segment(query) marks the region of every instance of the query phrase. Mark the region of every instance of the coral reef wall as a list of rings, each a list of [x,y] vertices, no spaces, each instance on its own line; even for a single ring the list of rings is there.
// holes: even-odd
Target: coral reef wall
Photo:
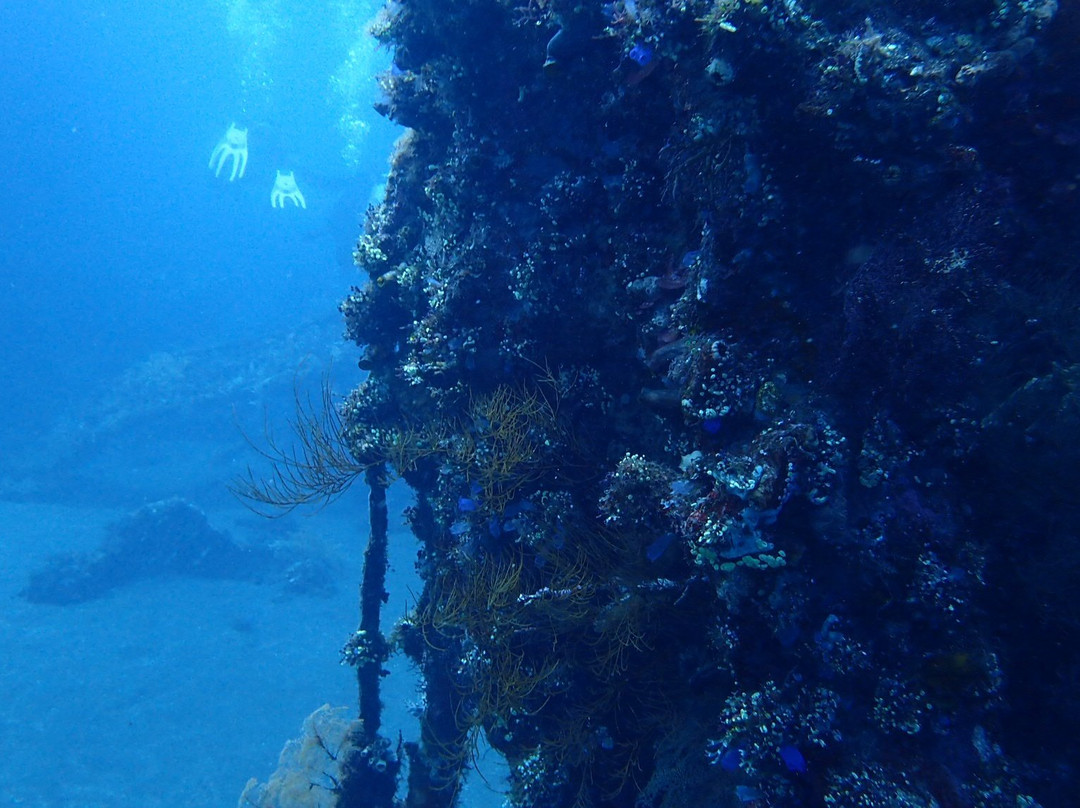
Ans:
[[[1080,12],[1054,0],[871,3],[860,0],[402,0],[389,3],[376,33],[394,52],[382,111],[411,130],[399,143],[384,202],[371,210],[355,258],[368,279],[341,306],[368,378],[344,404],[345,437],[359,462],[385,464],[417,492],[409,520],[422,545],[423,594],[390,641],[416,661],[427,687],[421,739],[409,747],[408,805],[451,805],[480,734],[509,760],[513,806],[1067,806],[1076,779],[1080,613],[1071,587],[1080,566],[1076,485],[1080,341],[1075,317],[1080,117],[1075,91]]]

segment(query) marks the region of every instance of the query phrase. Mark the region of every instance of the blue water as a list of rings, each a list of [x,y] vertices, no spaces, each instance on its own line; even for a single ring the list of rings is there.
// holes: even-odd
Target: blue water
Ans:
[[[0,138],[4,151],[4,201],[0,208],[0,255],[5,293],[0,297],[0,367],[5,380],[0,436],[48,427],[61,401],[87,394],[97,383],[155,351],[193,349],[280,331],[312,317],[326,315],[356,278],[350,263],[351,240],[374,188],[385,173],[395,129],[369,110],[377,92],[373,75],[388,59],[362,31],[375,3],[315,4],[261,0],[197,0],[193,2],[45,2],[4,4],[0,16],[5,45],[0,56]],[[245,178],[230,184],[206,168],[212,149],[232,121],[250,128],[250,159]],[[271,209],[269,199],[276,169],[294,170],[308,203],[307,211]],[[370,126],[361,146],[364,162],[353,166],[341,156],[347,145],[337,123],[351,103]],[[351,77],[358,91],[346,100],[332,90],[331,77],[341,75],[350,50],[362,52]]]
[[[352,671],[337,665],[337,651],[356,625],[356,581],[367,520],[359,487],[318,521],[298,517],[269,523],[243,510],[224,487],[255,458],[237,426],[260,437],[264,416],[277,423],[290,412],[294,385],[310,391],[340,353],[333,375],[343,392],[359,375],[342,349],[336,304],[358,278],[350,256],[364,211],[384,178],[397,129],[370,111],[377,94],[374,76],[389,60],[363,32],[375,2],[308,3],[302,0],[36,1],[0,5],[0,140],[5,178],[0,213],[0,598],[0,693],[0,806],[233,806],[248,777],[267,778],[284,743],[322,702],[350,705],[356,694]],[[115,523],[142,505],[175,496],[185,499],[239,543],[273,548],[280,558],[314,561],[328,585],[290,592],[263,582],[150,577],[86,603],[64,606],[29,603],[18,596],[30,576],[58,552],[94,553]],[[211,152],[231,122],[250,129],[246,176],[231,183],[208,168]],[[396,557],[388,619],[405,609],[413,548],[395,521]],[[272,209],[269,196],[277,170],[294,171],[308,208]],[[392,722],[411,693],[390,690]]]

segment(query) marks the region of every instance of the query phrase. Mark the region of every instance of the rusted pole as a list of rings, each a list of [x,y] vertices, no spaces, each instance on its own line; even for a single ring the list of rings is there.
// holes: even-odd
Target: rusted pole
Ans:
[[[366,480],[369,490],[369,537],[365,553],[360,596],[360,632],[364,640],[365,653],[357,666],[359,694],[359,715],[364,724],[365,739],[369,744],[377,737],[381,724],[380,682],[387,651],[380,627],[382,606],[388,599],[385,582],[388,566],[387,548],[388,544],[388,520],[386,498],[386,468],[381,464],[366,470]]]

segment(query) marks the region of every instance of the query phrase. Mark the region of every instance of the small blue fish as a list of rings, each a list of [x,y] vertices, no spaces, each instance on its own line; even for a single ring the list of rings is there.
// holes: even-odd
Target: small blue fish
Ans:
[[[807,770],[807,766],[805,758],[799,750],[793,745],[785,745],[780,747],[779,754],[787,768],[793,773],[798,774],[804,774]]]
[[[650,562],[655,562],[660,558],[671,544],[675,537],[674,533],[666,533],[654,540],[646,549],[646,556]]]
[[[636,44],[629,52],[629,58],[641,67],[647,66],[653,60],[653,50],[646,45]]]
[[[725,751],[723,755],[719,758],[719,764],[726,772],[733,772],[738,770],[742,762],[743,753],[741,748],[737,747],[731,747]]]
[[[735,787],[736,796],[740,801],[745,803],[756,802],[763,798],[762,792],[751,786],[743,785],[739,785]]]
[[[461,496],[458,501],[458,510],[462,512],[472,512],[478,509],[478,502],[472,498]]]
[[[702,427],[704,431],[711,435],[715,435],[719,433],[722,428],[722,419],[718,417],[705,419],[702,423]]]

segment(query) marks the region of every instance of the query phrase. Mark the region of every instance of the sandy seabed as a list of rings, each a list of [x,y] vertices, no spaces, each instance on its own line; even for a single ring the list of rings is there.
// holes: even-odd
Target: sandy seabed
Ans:
[[[297,517],[294,528],[260,520],[242,508],[207,513],[211,523],[243,543],[279,540],[316,544],[335,580],[328,594],[291,594],[269,584],[176,577],[149,579],[115,590],[99,600],[64,606],[33,604],[18,596],[30,573],[55,553],[91,551],[100,545],[108,525],[125,514],[116,510],[48,504],[0,502],[0,586],[4,607],[0,615],[0,690],[4,700],[0,723],[0,806],[22,805],[49,808],[176,807],[233,808],[249,776],[267,779],[286,740],[298,735],[303,718],[324,703],[354,707],[357,695],[353,670],[338,664],[340,647],[355,628],[362,549],[367,530],[360,492],[314,517]],[[405,660],[393,659],[384,685],[385,729],[389,737],[416,737],[408,706],[416,697],[414,677]],[[395,529],[387,626],[406,608],[415,584],[412,566],[416,545],[401,526]],[[487,788],[486,803],[500,802]]]

